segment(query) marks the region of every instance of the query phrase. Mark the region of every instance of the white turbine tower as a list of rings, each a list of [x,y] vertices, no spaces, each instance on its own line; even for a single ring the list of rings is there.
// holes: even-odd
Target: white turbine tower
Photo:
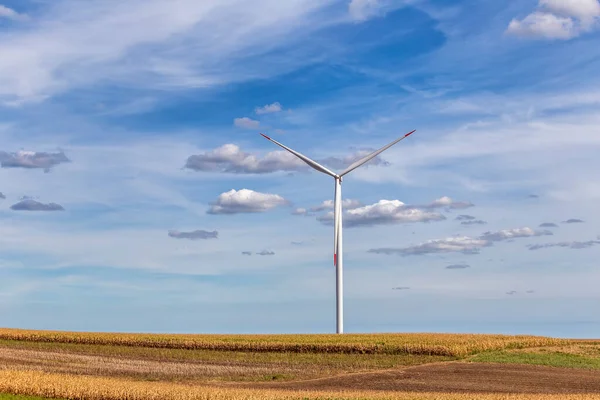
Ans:
[[[339,334],[343,333],[343,260],[342,229],[342,200],[341,187],[343,176],[366,163],[381,153],[410,135],[416,131],[414,130],[374,152],[357,161],[352,164],[339,174],[333,172],[311,159],[293,150],[261,133],[262,136],[298,157],[310,166],[316,170],[331,176],[335,179],[334,216],[334,266],[336,266],[336,332]]]

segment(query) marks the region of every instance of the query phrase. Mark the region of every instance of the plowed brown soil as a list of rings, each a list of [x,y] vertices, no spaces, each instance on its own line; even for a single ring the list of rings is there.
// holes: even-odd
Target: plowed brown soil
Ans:
[[[383,390],[420,392],[491,393],[571,394],[582,393],[600,393],[600,371],[521,365],[451,362],[378,372],[350,374],[341,376],[303,381],[244,385],[246,387],[303,390]]]

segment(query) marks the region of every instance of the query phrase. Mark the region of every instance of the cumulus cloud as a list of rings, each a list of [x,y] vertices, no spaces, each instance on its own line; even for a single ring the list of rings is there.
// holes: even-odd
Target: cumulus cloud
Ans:
[[[282,107],[280,103],[276,102],[262,107],[257,107],[254,112],[259,115],[272,113],[276,113],[282,111]]]
[[[54,203],[49,203],[45,204],[31,199],[25,199],[9,207],[13,210],[18,211],[64,211],[64,209],[61,205]]]
[[[252,254],[252,252],[250,251],[243,251],[242,254],[243,255],[251,256]]]
[[[580,20],[584,27],[588,27],[594,23],[596,18],[600,17],[600,2],[597,0],[540,0],[540,7],[549,11],[557,15],[576,18],[576,19]]]
[[[455,219],[459,221],[466,221],[475,220],[476,218],[476,217],[469,215],[460,215],[455,218]]]
[[[417,255],[434,254],[454,252],[460,252],[464,254],[478,254],[482,247],[490,246],[491,242],[486,240],[467,237],[468,236],[459,236],[444,239],[432,240],[413,246],[402,248],[384,248],[372,249],[368,251],[369,253],[384,254],[390,255],[395,254],[404,256]]]
[[[470,265],[466,264],[452,264],[454,265],[449,265],[444,268],[448,269],[465,269],[470,268]]]
[[[584,223],[584,221],[580,219],[569,219],[565,221],[562,222],[567,224],[580,223]]]
[[[218,231],[213,231],[197,230],[189,232],[182,232],[174,230],[170,230],[168,233],[168,236],[173,238],[180,239],[188,239],[192,240],[207,239],[218,239]]]
[[[461,225],[483,225],[487,224],[487,222],[482,220],[471,220],[467,221],[463,221],[462,220]]]
[[[311,216],[315,215],[307,210],[308,209],[302,208],[295,208],[297,209],[293,210],[291,214],[293,215],[304,216]]]
[[[271,173],[281,171],[292,172],[309,171],[310,167],[298,158],[286,151],[273,151],[268,153],[262,158],[255,155],[242,151],[239,146],[232,144],[227,144],[203,154],[193,155],[189,156],[184,167],[190,169],[197,171],[204,171],[230,173],[245,174],[260,174]],[[345,168],[368,153],[359,151],[344,158],[332,157],[325,159],[316,161],[328,167],[333,168],[341,169]],[[382,165],[386,166],[390,164],[378,156],[366,164]]]
[[[557,224],[548,222],[547,222],[540,224],[539,227],[544,228],[557,228],[558,226]]]
[[[277,194],[262,193],[247,189],[242,189],[238,191],[233,189],[218,196],[217,200],[213,203],[207,213],[212,214],[227,214],[250,213],[256,213],[265,212],[282,205],[287,205],[290,203],[285,199]]]
[[[573,19],[560,17],[550,13],[535,12],[522,19],[524,20],[513,19],[508,26],[507,32],[516,36],[536,38],[557,39],[565,40],[570,39],[578,35],[574,23]]]
[[[245,129],[259,129],[260,125],[260,122],[247,117],[243,117],[241,118],[235,118],[234,121],[234,126]]]
[[[445,207],[451,209],[462,209],[469,208],[474,206],[474,204],[467,202],[459,202],[455,201],[449,197],[445,196],[436,200],[427,206],[423,206],[426,208],[440,208]]]
[[[58,164],[70,162],[70,161],[63,152],[52,153],[27,151],[20,151],[11,153],[2,151],[0,151],[0,166],[3,168],[16,168],[39,169],[44,169],[45,172],[49,172],[50,169]]]
[[[542,244],[530,245],[528,246],[529,250],[538,250],[547,248],[560,247],[574,249],[584,249],[592,247],[596,245],[600,244],[600,240],[589,240],[591,241],[580,242],[582,241],[563,242]]]
[[[0,194],[0,199],[6,199],[6,197],[1,191]]]
[[[551,231],[546,230],[542,231],[536,231],[528,227],[520,228],[502,230],[495,232],[486,232],[480,236],[480,239],[491,241],[501,241],[519,238],[534,237],[539,236],[554,235]]]
[[[270,173],[278,171],[299,171],[307,169],[307,165],[292,154],[285,151],[275,151],[267,153],[263,158],[259,158],[254,155],[244,152],[236,145],[232,144],[227,144],[204,154],[194,155],[188,157],[185,167],[196,171],[207,171],[246,174],[259,174]]]
[[[473,238],[466,236],[458,236],[442,239],[430,240],[417,245],[401,248],[380,248],[368,250],[369,253],[386,254],[390,255],[395,254],[406,256],[411,255],[419,255],[443,253],[454,252],[459,252],[465,254],[478,254],[482,248],[492,246],[494,242],[509,240],[517,238],[533,237],[537,236],[554,235],[549,231],[536,231],[527,227],[521,228],[502,230],[495,232],[486,232],[477,238]]]
[[[446,217],[439,213],[412,207],[413,206],[407,206],[402,202],[398,200],[381,200],[377,203],[345,211],[344,217],[344,225],[348,227],[367,226],[414,222],[425,222],[446,220]],[[317,219],[324,224],[332,224],[334,215],[332,211]]]
[[[317,212],[328,210],[332,210],[334,207],[334,200],[326,200],[320,205],[315,207],[311,207],[310,211]],[[364,205],[358,200],[352,199],[343,199],[342,202],[343,209],[355,209],[360,207]]]
[[[515,19],[511,20],[507,29],[507,33],[518,36],[536,38],[566,40],[574,38],[595,28],[598,24],[598,19],[600,16],[600,3],[596,0],[539,0],[538,9],[527,16],[523,20]]]
[[[27,19],[27,15],[19,13],[16,11],[10,8],[3,5],[0,5],[0,18],[4,18],[13,20],[18,21]]]
[[[256,253],[257,255],[266,256],[271,256],[275,255],[275,252],[266,250],[262,250],[261,252]]]

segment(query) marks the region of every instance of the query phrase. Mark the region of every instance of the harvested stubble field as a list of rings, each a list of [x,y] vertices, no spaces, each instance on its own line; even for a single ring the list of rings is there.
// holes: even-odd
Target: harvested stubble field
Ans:
[[[166,335],[32,331],[0,329],[0,392],[73,399],[314,399],[491,399],[600,399],[600,342],[565,340],[525,336],[427,334],[313,335]]]

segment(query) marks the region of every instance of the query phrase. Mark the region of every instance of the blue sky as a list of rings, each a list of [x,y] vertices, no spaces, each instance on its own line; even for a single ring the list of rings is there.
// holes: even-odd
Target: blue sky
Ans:
[[[597,336],[600,320],[597,312],[600,250],[599,182],[600,118],[600,3],[596,0],[445,1],[437,0],[376,0],[140,1],[4,1],[0,9],[0,193],[0,326],[47,329],[173,332],[335,332],[335,272],[332,262],[333,231],[327,219],[334,184],[329,177],[310,170],[258,135],[265,134],[338,170],[369,150],[379,147],[416,128],[416,133],[344,179],[345,217],[345,327],[347,332],[414,331],[522,333],[578,337]]]

